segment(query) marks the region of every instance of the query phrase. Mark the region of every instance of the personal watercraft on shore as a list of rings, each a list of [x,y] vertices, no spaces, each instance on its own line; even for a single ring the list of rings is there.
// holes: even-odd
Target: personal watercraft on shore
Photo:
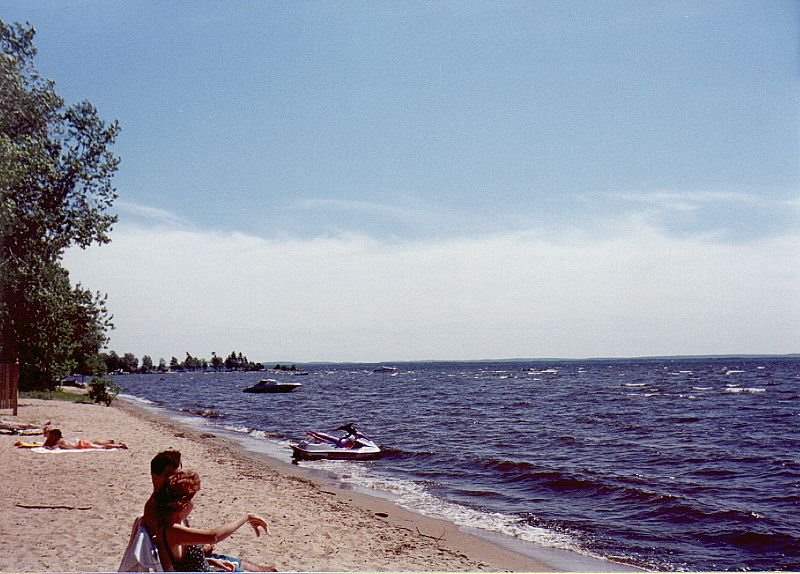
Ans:
[[[309,438],[291,446],[293,453],[293,458],[297,460],[316,460],[323,459],[346,460],[365,460],[379,457],[382,451],[374,442],[360,432],[350,423],[336,429],[347,431],[346,435],[340,437],[316,431],[308,431],[307,434]]]

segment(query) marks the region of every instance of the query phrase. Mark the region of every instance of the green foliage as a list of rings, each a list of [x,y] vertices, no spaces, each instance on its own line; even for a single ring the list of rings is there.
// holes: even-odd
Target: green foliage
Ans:
[[[173,355],[168,366],[164,358],[160,358],[157,368],[157,372],[206,371],[212,369],[216,371],[256,371],[264,369],[264,364],[251,362],[241,353],[232,352],[230,356],[225,361],[213,351],[212,360],[196,357],[187,352],[185,359],[182,363]],[[143,356],[140,368],[138,358],[132,353],[126,353],[121,358],[113,349],[106,353],[99,353],[98,360],[103,367],[92,374],[115,373],[150,373],[156,370],[152,358],[148,355]],[[285,370],[297,370],[296,365],[285,367]]]
[[[142,363],[141,367],[140,372],[144,373],[148,373],[152,372],[153,368],[153,363],[152,358],[148,355],[144,355],[142,359]]]
[[[64,250],[71,246],[87,247],[93,243],[108,243],[108,233],[117,217],[106,213],[117,196],[110,182],[118,166],[118,159],[109,151],[120,129],[116,122],[106,125],[88,101],[68,106],[55,91],[53,82],[40,77],[34,65],[36,50],[33,41],[35,30],[29,25],[7,24],[0,19],[0,362],[20,362],[20,389],[54,389],[61,377],[75,370],[87,374],[97,374],[99,365],[94,357],[107,340],[104,332],[112,327],[105,305],[105,299],[78,286],[72,289],[67,271],[60,265]]]
[[[28,398],[29,399],[57,400],[80,403],[89,403],[87,395],[78,393],[64,391],[57,388],[55,390],[49,391],[36,390],[34,391],[20,391],[19,396],[20,399]]]
[[[111,380],[94,377],[89,386],[88,397],[96,403],[105,403],[107,407],[110,405],[122,389]]]

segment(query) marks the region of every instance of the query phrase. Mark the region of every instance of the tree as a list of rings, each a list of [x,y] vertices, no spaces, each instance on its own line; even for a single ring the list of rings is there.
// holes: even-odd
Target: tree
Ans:
[[[77,365],[76,371],[82,375],[101,376],[107,372],[105,363],[98,354],[98,350],[106,345],[108,341],[106,330],[113,328],[105,304],[107,297],[98,292],[93,294],[89,291],[84,289],[78,284],[73,291],[75,302],[77,306],[71,320],[74,330],[74,339],[75,345],[74,360]]]
[[[152,358],[148,355],[144,355],[142,358],[142,362],[140,371],[143,373],[150,373],[153,369],[153,363]]]
[[[100,353],[100,358],[105,365],[106,372],[113,373],[121,369],[122,367],[122,360],[115,351],[112,350],[108,353]]]
[[[92,104],[87,101],[68,106],[55,91],[53,82],[40,77],[33,62],[37,50],[32,42],[36,32],[31,25],[7,24],[0,19],[0,363],[20,362],[20,388],[51,388],[66,374],[105,343],[105,330],[111,326],[105,307],[85,290],[70,287],[68,272],[60,265],[64,250],[72,245],[85,248],[94,243],[107,243],[115,217],[107,212],[116,197],[111,181],[119,162],[110,150],[119,130],[118,122],[105,125]]]
[[[124,354],[122,360],[122,367],[126,372],[131,373],[138,371],[138,358],[134,354],[129,352]]]
[[[212,358],[211,362],[212,368],[216,371],[220,371],[222,368],[224,363],[222,358],[218,356],[217,356],[215,352],[212,352]]]
[[[227,370],[236,370],[238,367],[238,362],[235,351],[232,351],[230,355],[225,359],[224,364]]]

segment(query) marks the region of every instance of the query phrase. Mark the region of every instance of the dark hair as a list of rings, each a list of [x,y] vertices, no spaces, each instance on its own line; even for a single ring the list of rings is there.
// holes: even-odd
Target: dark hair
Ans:
[[[42,446],[47,448],[51,448],[55,446],[59,441],[62,437],[62,432],[58,429],[50,429],[47,434],[47,438]]]
[[[187,471],[178,471],[167,478],[156,493],[155,497],[157,513],[162,524],[166,521],[170,514],[183,510],[193,497],[200,489],[201,483],[198,475],[193,471],[189,470]]]
[[[168,450],[157,453],[151,461],[150,466],[151,470],[151,474],[160,476],[169,467],[179,468],[181,465],[181,455],[180,451],[174,450]]]

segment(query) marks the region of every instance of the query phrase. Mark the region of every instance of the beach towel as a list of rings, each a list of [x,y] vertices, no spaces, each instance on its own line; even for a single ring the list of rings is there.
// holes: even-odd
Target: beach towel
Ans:
[[[74,449],[64,449],[60,448],[50,449],[39,446],[34,448],[29,448],[30,453],[31,452],[42,454],[65,453],[74,453],[97,452],[114,452],[124,449],[108,449],[96,448]]]
[[[159,572],[163,571],[157,549],[152,540],[149,533],[142,523],[142,517],[138,517],[134,523],[128,545],[126,549],[117,572]]]

